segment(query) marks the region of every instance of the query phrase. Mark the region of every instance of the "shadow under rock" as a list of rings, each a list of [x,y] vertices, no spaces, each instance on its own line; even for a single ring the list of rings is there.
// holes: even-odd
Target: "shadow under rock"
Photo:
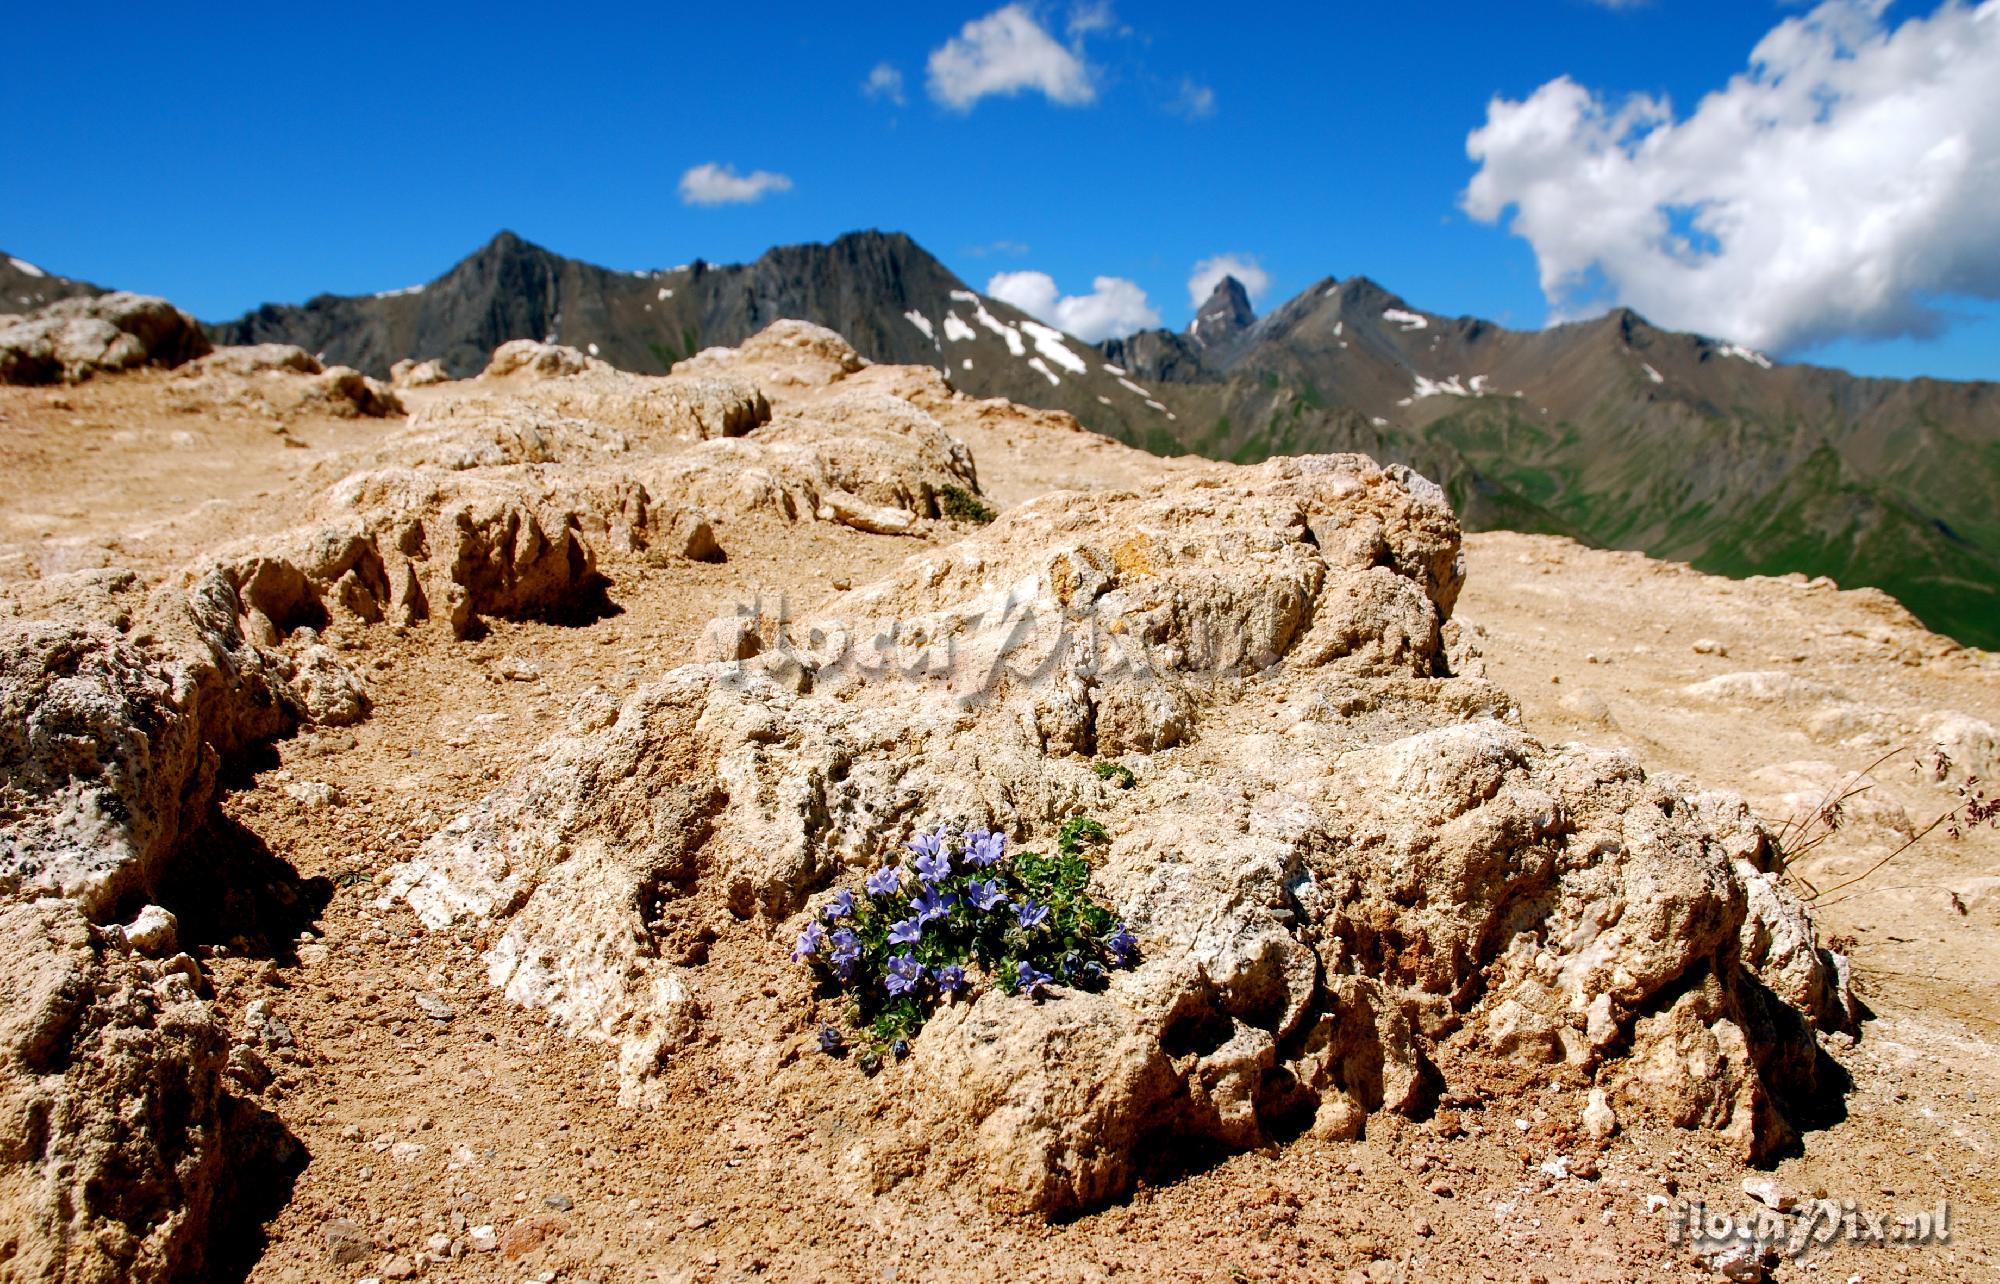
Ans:
[[[268,1225],[289,1202],[299,1176],[311,1159],[304,1146],[277,1116],[251,1100],[233,1097],[226,1104],[225,1135],[230,1158],[211,1205],[210,1225],[200,1279],[221,1284],[236,1284],[247,1279],[269,1246]]]
[[[301,932],[316,925],[335,892],[332,880],[322,877],[302,879],[293,865],[274,854],[258,833],[214,809],[202,827],[189,837],[169,864],[159,892],[159,902],[177,917],[183,945],[227,945],[233,952],[295,964],[296,941]]]
[[[613,583],[608,577],[600,574],[594,576],[582,585],[574,596],[538,617],[545,623],[566,627],[583,627],[624,614],[624,608],[609,596]]]
[[[275,854],[258,833],[213,807],[203,825],[185,839],[166,867],[157,892],[158,902],[176,916],[183,949],[225,945],[234,953],[294,965],[297,936],[317,924],[334,893],[329,878],[302,879],[290,863]],[[288,1204],[310,1155],[278,1116],[255,1099],[226,1090],[219,1119],[221,1155],[196,1274],[189,1278],[233,1284],[248,1278],[268,1246],[267,1224]]]

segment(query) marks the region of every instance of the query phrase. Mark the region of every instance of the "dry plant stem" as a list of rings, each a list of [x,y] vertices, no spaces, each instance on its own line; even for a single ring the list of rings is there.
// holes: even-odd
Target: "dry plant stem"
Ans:
[[[1814,891],[1809,898],[1815,905],[1840,903],[1837,901],[1822,901],[1821,898],[1862,881],[1907,851],[1945,822],[1958,814],[1961,808],[1954,808],[1935,819],[1916,834],[1860,874],[1827,888]]]
[[[1898,747],[1883,754],[1860,771],[1855,773],[1843,784],[1830,788],[1811,809],[1787,819],[1776,836],[1780,851],[1780,872],[1784,871],[1831,836],[1838,826],[1837,814],[1842,803],[1874,787],[1857,783],[1892,758],[1905,751],[1905,747]],[[1806,835],[1816,821],[1824,828],[1794,848],[1790,844],[1790,838]]]

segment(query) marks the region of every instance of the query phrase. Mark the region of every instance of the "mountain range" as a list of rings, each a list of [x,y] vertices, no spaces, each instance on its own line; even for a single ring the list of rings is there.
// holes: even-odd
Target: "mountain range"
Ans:
[[[978,295],[905,234],[853,233],[831,243],[776,247],[749,264],[715,265],[700,260],[654,271],[617,271],[579,262],[503,232],[433,282],[366,296],[320,296],[298,306],[268,305],[209,329],[217,343],[287,342],[380,377],[402,356],[437,357],[454,377],[476,374],[499,343],[525,337],[564,343],[632,371],[660,374],[705,347],[737,344],[779,318],[802,318],[833,328],[873,361],[933,365],[966,392],[1070,411],[1098,429],[1131,441],[1167,418],[1144,394],[1121,386],[1093,349],[1005,303]]]
[[[108,292],[103,287],[54,275],[33,263],[0,252],[0,314],[14,315],[27,313],[64,298],[92,296]]]
[[[1089,428],[1152,450],[1250,462],[1272,455],[1351,449],[1412,466],[1443,484],[1469,526],[1556,533],[1734,575],[1798,572],[1888,590],[1931,627],[1975,645],[2000,649],[2000,383],[1860,378],[1832,369],[1776,362],[1740,346],[1658,328],[1629,310],[1533,332],[1423,311],[1364,277],[1324,278],[1260,318],[1239,281],[1225,277],[1184,332],[1153,330],[1092,346],[970,288],[905,234],[870,232],[772,250],[750,263],[617,271],[566,258],[505,231],[432,282],[365,296],[319,296],[299,305],[269,305],[207,328],[216,343],[286,342],[380,376],[399,358],[439,358],[455,376],[475,374],[498,343],[522,336],[570,344],[632,371],[660,373],[706,346],[735,344],[782,316],[835,328],[872,360],[937,366],[962,391],[1071,412]],[[22,263],[0,256],[0,299],[98,287],[18,270]]]

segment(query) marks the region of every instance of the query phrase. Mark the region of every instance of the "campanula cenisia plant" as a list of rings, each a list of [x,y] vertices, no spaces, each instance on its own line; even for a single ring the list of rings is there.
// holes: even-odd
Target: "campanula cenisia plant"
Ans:
[[[884,865],[865,876],[860,894],[842,887],[824,901],[796,942],[792,956],[850,999],[849,1020],[867,1036],[863,1060],[872,1065],[884,1050],[901,1054],[937,1004],[971,996],[981,981],[1014,995],[1039,998],[1053,984],[1093,990],[1106,983],[1109,968],[1133,965],[1137,942],[1116,915],[1089,895],[1085,845],[1109,840],[1102,824],[1075,816],[1059,830],[1055,856],[1026,851],[1010,855],[1002,833],[947,825],[919,834],[905,845],[911,855],[905,863]],[[829,1026],[820,1033],[820,1047],[833,1056],[846,1052],[847,1039]]]

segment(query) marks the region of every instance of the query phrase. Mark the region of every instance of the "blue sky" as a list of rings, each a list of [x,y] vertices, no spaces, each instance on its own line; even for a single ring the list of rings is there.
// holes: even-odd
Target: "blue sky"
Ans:
[[[1474,220],[1461,202],[1480,167],[1466,152],[1496,97],[1551,117],[1561,104],[1537,91],[1565,76],[1609,112],[1639,93],[1671,102],[1670,123],[1742,71],[1759,40],[1806,9],[1772,4],[1547,0],[1543,3],[1307,6],[1025,5],[1018,11],[1076,64],[1075,77],[955,106],[926,71],[940,50],[996,5],[757,6],[554,9],[491,5],[453,10],[357,5],[308,23],[266,5],[223,18],[136,7],[98,26],[79,54],[11,60],[0,103],[20,126],[1,145],[0,249],[62,273],[162,295],[211,320],[269,301],[392,288],[432,278],[503,226],[568,255],[624,269],[752,258],[767,247],[868,227],[906,230],[977,287],[999,272],[1044,272],[1063,294],[1088,294],[1099,276],[1133,283],[1167,325],[1186,323],[1193,265],[1221,253],[1251,257],[1269,277],[1260,312],[1323,276],[1367,274],[1427,310],[1535,328],[1553,313],[1537,263],[1603,252],[1619,285],[1565,301],[1573,313],[1619,297],[1683,321],[1712,317],[1749,335],[1807,336],[1780,351],[1869,373],[2000,378],[2000,306],[2000,258],[1962,218],[1983,190],[1945,192],[1928,222],[1881,254],[1904,265],[1916,240],[1934,248],[1921,267],[1894,266],[1903,299],[1862,298],[1819,315],[1825,274],[1759,288],[1755,262],[1712,262],[1702,289],[1649,285],[1639,249],[1574,244],[1569,231],[1626,196],[1582,191],[1563,167],[1589,164],[1583,125],[1552,154],[1508,152],[1490,168],[1500,222]],[[681,176],[707,163],[789,179],[754,202],[685,204]],[[17,49],[76,49],[74,21],[46,5],[9,16]],[[1850,337],[1897,329],[1930,306],[1958,320],[1923,340]],[[1962,104],[1944,84],[1912,128],[1944,130]],[[1891,5],[1878,21],[1884,33],[1939,6]],[[2000,169],[1983,129],[1965,142],[1976,168]],[[863,86],[883,64],[901,73],[901,98]],[[1727,301],[1783,295],[1803,302],[1742,312]],[[1685,179],[1656,170],[1629,179],[1649,192]],[[1508,230],[1508,218],[1533,206],[1534,237]],[[1840,259],[1839,280],[1873,278]]]

